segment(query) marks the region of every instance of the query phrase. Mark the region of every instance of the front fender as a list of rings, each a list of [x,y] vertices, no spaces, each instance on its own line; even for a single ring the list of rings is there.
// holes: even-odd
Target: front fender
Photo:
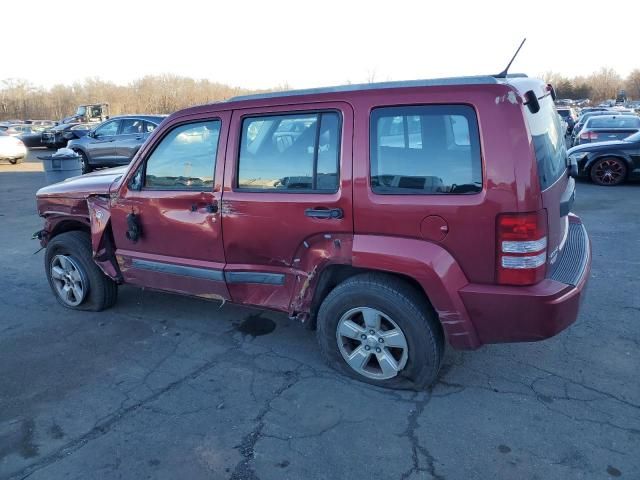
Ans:
[[[459,293],[469,282],[455,259],[443,248],[435,243],[414,239],[372,235],[354,235],[352,251],[352,263],[353,267],[385,271],[411,277],[421,285],[438,315],[449,342],[455,349],[477,349],[481,344]]]
[[[109,198],[105,196],[94,195],[87,198],[87,203],[90,216],[91,241],[92,245],[93,257],[96,263],[107,276],[119,282],[123,280],[115,255],[115,250],[110,229],[111,229],[110,214],[110,202]]]

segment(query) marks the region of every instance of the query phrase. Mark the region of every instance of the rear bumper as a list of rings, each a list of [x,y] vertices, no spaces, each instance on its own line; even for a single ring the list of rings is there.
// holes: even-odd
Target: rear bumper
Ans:
[[[589,238],[585,229],[577,216],[570,216],[569,235],[562,255],[551,269],[546,279],[535,285],[527,287],[515,287],[473,284],[469,284],[459,292],[481,344],[492,343],[534,341],[541,340],[554,336],[575,322],[590,273],[591,261],[591,248]]]

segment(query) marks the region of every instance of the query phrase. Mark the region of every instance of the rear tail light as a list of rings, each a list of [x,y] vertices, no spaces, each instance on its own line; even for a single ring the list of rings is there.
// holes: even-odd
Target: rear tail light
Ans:
[[[585,132],[580,135],[580,138],[586,140],[594,140],[598,138],[598,134],[595,132]]]
[[[497,282],[506,285],[532,285],[544,279],[546,271],[547,249],[547,226],[546,209],[536,212],[512,214],[500,214],[497,219]]]

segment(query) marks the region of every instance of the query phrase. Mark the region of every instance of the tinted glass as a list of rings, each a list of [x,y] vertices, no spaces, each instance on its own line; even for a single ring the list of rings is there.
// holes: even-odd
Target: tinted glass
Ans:
[[[559,118],[555,113],[552,98],[548,95],[539,101],[541,110],[534,114],[525,108],[525,113],[530,129],[537,162],[539,180],[543,191],[554,183],[566,170],[566,147]]]
[[[118,129],[120,121],[111,121],[97,128],[95,132],[97,136],[112,136],[117,134]]]
[[[640,142],[640,132],[639,132],[625,138],[624,140],[628,142],[634,142],[632,143],[639,142]]]
[[[628,116],[629,117],[618,117],[614,118],[604,117],[595,117],[588,120],[585,126],[587,128],[636,128],[640,126],[640,118]]]
[[[209,190],[213,188],[214,168],[220,131],[220,121],[208,121],[183,125],[175,128],[168,134],[163,139],[148,159],[146,164],[145,187],[169,190]]]
[[[121,135],[128,135],[139,134],[143,133],[143,127],[144,121],[137,119],[123,119],[122,122]]]
[[[340,140],[340,118],[336,112],[293,114],[244,118],[242,126],[242,133],[238,173],[238,188],[270,191],[305,191],[336,191],[338,184],[338,155]]]
[[[471,107],[459,105],[379,108],[373,111],[371,118],[371,146],[370,153],[372,190],[377,193],[414,194],[439,194],[476,193],[482,189],[481,159],[476,115]]]
[[[566,110],[558,110],[558,112],[563,118],[567,118],[570,117],[570,111]]]

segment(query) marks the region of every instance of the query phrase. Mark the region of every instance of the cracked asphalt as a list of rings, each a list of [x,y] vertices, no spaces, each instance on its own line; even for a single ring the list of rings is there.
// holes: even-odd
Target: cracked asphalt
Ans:
[[[34,191],[44,184],[44,175],[28,162],[21,167],[0,166],[0,406],[0,478],[5,479],[284,479],[573,479],[640,478],[640,221],[640,184],[605,189],[580,181],[574,210],[583,218],[592,238],[594,255],[591,283],[577,323],[557,337],[540,343],[487,346],[473,353],[448,350],[438,383],[429,391],[417,393],[377,389],[339,376],[322,363],[313,333],[277,313],[123,287],[116,308],[100,313],[72,312],[58,305],[47,286],[37,242],[28,239],[42,224],[35,212]]]

